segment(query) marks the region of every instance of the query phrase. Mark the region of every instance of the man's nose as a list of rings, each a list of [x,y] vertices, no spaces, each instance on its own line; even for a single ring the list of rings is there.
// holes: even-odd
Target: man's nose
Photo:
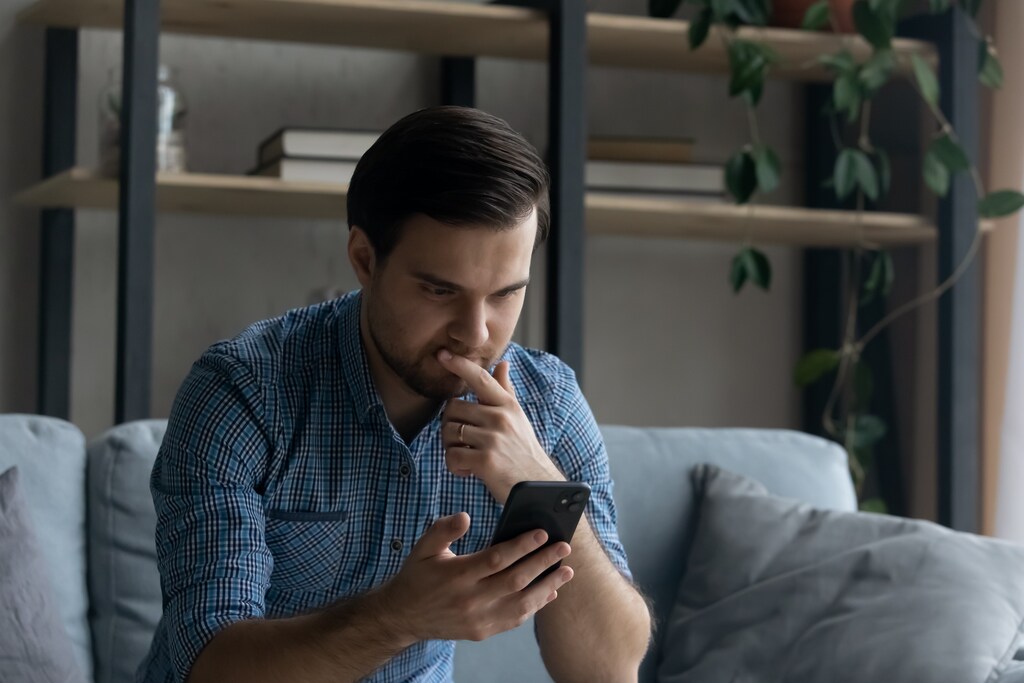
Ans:
[[[490,339],[487,324],[486,305],[482,302],[478,303],[470,303],[461,308],[456,317],[449,326],[448,332],[450,337],[469,349],[474,349],[482,346]]]

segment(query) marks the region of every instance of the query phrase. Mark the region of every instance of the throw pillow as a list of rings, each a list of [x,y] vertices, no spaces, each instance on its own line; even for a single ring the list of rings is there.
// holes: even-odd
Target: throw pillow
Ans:
[[[0,663],[0,679],[28,683],[69,683],[83,680],[75,660],[71,642],[60,620],[48,577],[50,573],[40,553],[29,521],[27,508],[19,493],[17,469],[12,467],[0,475]]]
[[[707,464],[692,469],[699,505],[694,543],[668,624],[658,680],[664,683],[691,681],[819,683],[865,682],[994,683],[1022,679],[1022,662],[1014,660],[1022,644],[1024,613],[1024,547],[950,530],[931,523],[881,515],[823,510],[770,494],[757,482]]]

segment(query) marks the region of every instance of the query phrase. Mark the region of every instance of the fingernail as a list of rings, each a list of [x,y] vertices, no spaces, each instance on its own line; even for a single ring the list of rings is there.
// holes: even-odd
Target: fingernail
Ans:
[[[450,361],[453,357],[450,351],[446,349],[441,349],[438,353],[439,359],[443,361]]]
[[[537,543],[544,543],[546,539],[546,533],[542,531],[539,531],[534,534],[534,538]]]

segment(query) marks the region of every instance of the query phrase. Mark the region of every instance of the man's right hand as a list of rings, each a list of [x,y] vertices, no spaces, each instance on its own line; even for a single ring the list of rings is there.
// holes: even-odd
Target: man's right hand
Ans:
[[[398,634],[410,644],[423,640],[440,639],[480,641],[518,626],[557,597],[557,590],[573,577],[573,569],[563,566],[534,585],[530,585],[543,571],[572,552],[568,543],[556,543],[513,567],[516,562],[543,546],[548,538],[543,531],[531,532],[471,555],[456,556],[449,547],[469,530],[470,520],[466,513],[459,513],[436,521],[416,544],[400,571],[378,594],[386,606],[387,619]]]

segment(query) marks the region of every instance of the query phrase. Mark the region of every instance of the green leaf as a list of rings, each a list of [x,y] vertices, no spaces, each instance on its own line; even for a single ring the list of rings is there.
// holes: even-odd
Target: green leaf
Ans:
[[[947,11],[951,6],[951,0],[929,0],[929,9],[932,14],[938,14]]]
[[[650,17],[667,18],[673,16],[676,12],[682,3],[682,0],[648,0],[648,13]]]
[[[744,94],[753,105],[757,104],[763,91],[764,80],[769,66],[778,59],[774,52],[766,47],[745,40],[734,40],[729,47],[730,73],[731,74],[729,92],[731,96]]]
[[[881,498],[872,498],[870,499],[866,499],[860,502],[859,507],[860,511],[862,512],[878,514],[888,514],[888,509],[886,504]]]
[[[772,272],[770,262],[764,253],[754,248],[749,247],[743,249],[740,253],[740,257],[744,262],[746,270],[752,282],[762,289],[767,291],[770,287]]]
[[[827,0],[819,0],[811,5],[806,12],[802,22],[802,28],[806,30],[820,30],[829,24],[829,9]]]
[[[1009,190],[1002,190],[992,192],[978,202],[978,213],[985,218],[1000,218],[1014,213],[1024,207],[1024,196],[1020,192]]]
[[[923,162],[923,175],[926,183],[939,197],[945,197],[948,192],[951,179],[951,175],[948,169],[935,153],[929,152],[925,156]]]
[[[730,276],[730,283],[735,294],[738,293],[743,287],[748,278],[748,274],[746,262],[741,258],[741,254],[737,254],[732,261]]]
[[[896,61],[892,49],[879,50],[860,68],[859,75],[860,82],[869,93],[879,90],[889,81],[896,66]]]
[[[873,165],[867,155],[862,151],[856,150],[854,154],[855,166],[855,173],[858,185],[867,197],[873,201],[877,201],[879,194],[879,186],[877,173]]]
[[[947,134],[933,140],[927,152],[935,154],[951,173],[966,170],[970,168],[970,162],[964,150]]]
[[[882,439],[887,434],[887,426],[883,420],[876,415],[857,415],[854,422],[852,443],[855,449],[861,449],[870,448]]]
[[[856,186],[857,182],[857,165],[856,154],[858,150],[848,148],[842,150],[839,154],[837,158],[834,171],[835,187],[837,198],[842,200],[849,196]]]
[[[856,67],[856,62],[852,54],[848,50],[844,50],[838,53],[821,55],[817,61],[829,68],[837,74],[842,74],[852,72]]]
[[[776,153],[770,147],[762,146],[754,150],[754,157],[758,189],[762,192],[767,193],[773,191],[778,186],[781,173],[781,166],[780,161]]]
[[[853,16],[856,29],[872,46],[878,49],[890,48],[894,29],[893,24],[884,16],[882,11],[873,10],[867,0],[857,0],[853,7]]]
[[[876,148],[875,153],[877,160],[881,194],[887,194],[891,186],[891,166],[889,157],[885,151],[880,148]]]
[[[979,79],[981,83],[993,89],[999,89],[1003,86],[1004,77],[1003,68],[996,54],[995,48],[986,41],[981,41],[980,45],[979,64]]]
[[[771,8],[769,0],[734,0],[733,7],[733,11],[738,18],[744,23],[748,25],[763,26],[767,24]]]
[[[937,106],[940,94],[939,83],[932,69],[918,54],[914,53],[911,57],[916,80],[923,96],[931,105]]]
[[[747,202],[757,188],[757,177],[756,164],[749,151],[744,150],[737,153],[727,161],[725,172],[727,189],[739,205]]]
[[[714,15],[714,19],[719,22],[727,22],[733,13],[736,0],[710,0],[710,7]]]
[[[706,40],[709,34],[713,17],[710,7],[704,7],[694,20],[691,22],[688,33],[688,39],[691,50],[699,48]]]
[[[794,381],[797,386],[802,388],[812,384],[828,373],[836,369],[841,357],[839,352],[831,349],[818,349],[808,353],[799,361],[794,373]]]
[[[857,118],[862,101],[862,94],[856,77],[853,72],[838,76],[833,85],[833,102],[837,110],[846,112],[847,118],[850,122]]]
[[[893,260],[891,254],[887,252],[877,252],[874,257],[869,275],[864,284],[863,293],[860,305],[864,306],[869,304],[878,296],[886,297],[891,291],[895,277]]]
[[[961,7],[972,16],[976,18],[981,6],[982,0],[960,0]]]

